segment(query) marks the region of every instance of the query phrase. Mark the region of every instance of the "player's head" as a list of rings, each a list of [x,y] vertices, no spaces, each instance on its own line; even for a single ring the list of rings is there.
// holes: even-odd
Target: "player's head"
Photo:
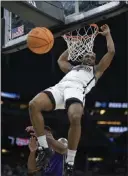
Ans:
[[[68,142],[66,138],[61,138],[57,140],[60,142],[66,147],[68,146]]]
[[[95,66],[93,65],[95,65],[96,55],[94,52],[89,52],[91,53],[86,53],[83,57],[83,62],[81,62],[85,65]]]

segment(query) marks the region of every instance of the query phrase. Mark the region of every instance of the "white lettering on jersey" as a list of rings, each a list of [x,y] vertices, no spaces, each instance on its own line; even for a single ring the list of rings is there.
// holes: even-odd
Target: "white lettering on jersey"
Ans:
[[[86,88],[86,92],[89,92],[90,91],[93,86],[94,88],[96,81],[95,83],[95,79],[93,79],[95,75],[94,76],[93,67],[91,66],[83,65],[79,65],[75,67],[73,67],[73,69],[69,72],[68,72],[60,82],[69,81],[71,81],[79,83],[84,87],[88,87]]]
[[[85,66],[84,68],[87,72],[91,72],[92,69],[89,67]]]

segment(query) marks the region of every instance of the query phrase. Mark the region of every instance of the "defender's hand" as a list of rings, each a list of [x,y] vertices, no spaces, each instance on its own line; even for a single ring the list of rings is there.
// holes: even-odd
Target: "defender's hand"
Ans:
[[[28,128],[27,126],[25,130],[28,132],[34,132],[34,130],[33,126],[28,126]]]
[[[106,24],[100,27],[100,28],[102,32],[100,32],[98,33],[104,36],[108,36],[106,35],[110,34],[110,29],[108,25]]]
[[[46,135],[47,139],[51,139],[54,140],[54,138],[52,134],[51,133],[47,133]]]
[[[35,137],[31,137],[29,142],[29,146],[30,152],[36,152],[36,151],[38,148],[38,142],[37,142]]]
[[[37,137],[35,132],[33,126],[28,126],[28,128],[27,126],[25,130],[29,133],[30,133],[31,136]]]

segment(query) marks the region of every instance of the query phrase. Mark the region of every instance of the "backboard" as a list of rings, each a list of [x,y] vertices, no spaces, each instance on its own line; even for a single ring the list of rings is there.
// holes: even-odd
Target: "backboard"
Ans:
[[[109,17],[117,15],[123,12],[128,10],[127,1],[123,2],[119,1],[86,1],[82,0],[80,1],[2,1],[1,4],[4,9],[4,19],[6,19],[6,22],[4,26],[5,30],[5,38],[3,47],[3,52],[12,52],[22,49],[26,47],[26,41],[27,35],[30,30],[36,26],[44,26],[50,29],[53,33],[55,37],[57,37],[69,31],[79,28],[83,25],[89,23],[94,23]]]

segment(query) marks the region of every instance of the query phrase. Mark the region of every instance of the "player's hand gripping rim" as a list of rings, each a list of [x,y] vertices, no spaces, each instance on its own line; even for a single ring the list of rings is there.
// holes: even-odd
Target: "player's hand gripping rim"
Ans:
[[[104,36],[108,36],[106,35],[110,34],[110,29],[108,25],[106,24],[100,27],[100,28],[102,32],[100,32],[98,33]]]

